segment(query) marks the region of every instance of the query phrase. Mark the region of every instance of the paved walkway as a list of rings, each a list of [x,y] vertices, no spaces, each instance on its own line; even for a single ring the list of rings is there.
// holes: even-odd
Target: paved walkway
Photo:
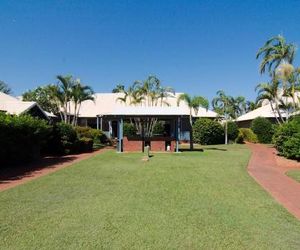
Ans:
[[[266,190],[281,204],[291,213],[297,218],[300,219],[300,183],[292,179],[284,174],[289,170],[297,168],[300,169],[300,163],[293,161],[287,160],[283,158],[276,155],[276,150],[266,145],[256,144],[248,144],[248,146],[252,151],[252,155],[248,167],[248,171],[251,176]]]
[[[56,157],[45,157],[38,161],[33,163],[22,166],[2,168],[0,170],[0,192],[7,189],[14,187],[32,180],[48,174],[69,166],[75,163],[91,157],[98,154],[111,149],[112,148],[102,148],[104,149],[97,150],[91,153],[84,153],[75,155],[71,155]]]

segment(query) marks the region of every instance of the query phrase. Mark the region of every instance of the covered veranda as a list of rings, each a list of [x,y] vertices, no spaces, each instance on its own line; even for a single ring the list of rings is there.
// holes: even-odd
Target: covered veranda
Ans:
[[[126,107],[119,109],[108,115],[105,115],[105,118],[109,120],[111,124],[116,121],[117,123],[117,152],[140,151],[144,151],[145,146],[149,146],[151,151],[172,151],[179,152],[180,131],[182,119],[184,118],[188,118],[188,115],[185,110],[183,110],[177,107],[140,107]],[[163,135],[158,136],[156,135],[147,135],[146,131],[147,123],[152,120],[163,121],[168,124],[168,131]],[[138,120],[141,125],[141,132],[138,136],[130,137],[124,136],[124,122],[131,120]]]

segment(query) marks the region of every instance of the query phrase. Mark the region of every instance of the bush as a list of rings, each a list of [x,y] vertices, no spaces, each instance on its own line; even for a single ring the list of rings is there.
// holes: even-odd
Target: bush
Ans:
[[[288,158],[295,159],[299,160],[300,158],[300,126],[300,120],[299,118],[295,118],[287,123],[280,125],[277,129],[273,137],[273,141],[277,150],[278,150],[279,154],[280,154]]]
[[[221,124],[216,121],[205,118],[199,118],[201,119],[197,119],[193,126],[193,138],[195,143],[199,143],[203,145],[207,145],[218,144],[224,143],[224,130]]]
[[[97,144],[104,143],[108,140],[107,139],[104,133],[100,130],[95,129],[88,127],[83,127],[77,126],[79,127],[75,127],[75,130],[79,139],[84,138],[88,138],[92,140],[93,142]]]
[[[51,154],[55,154],[62,155],[67,154],[74,153],[78,151],[78,143],[79,145],[77,134],[74,128],[69,124],[67,124],[63,122],[59,122],[54,125],[52,131],[49,141],[47,149],[47,153]]]
[[[46,121],[35,118],[28,115],[20,116],[13,116],[4,114],[0,114],[0,140],[1,144],[0,149],[0,163],[13,163],[28,162],[38,158],[46,143],[49,135],[51,131],[51,127],[47,123]]]
[[[245,141],[255,143],[259,142],[258,141],[256,134],[250,129],[248,128],[240,128],[239,130],[239,134],[237,139],[236,140],[237,143],[241,143]]]
[[[93,139],[84,137],[80,138],[79,137],[78,146],[78,152],[89,152],[93,151],[93,147],[94,143]]]
[[[160,121],[158,121],[154,126],[153,131],[153,135],[163,135],[165,131],[164,123]]]
[[[130,123],[126,122],[125,124],[124,122],[123,128],[123,132],[124,136],[133,137],[131,136],[136,136],[136,129],[134,125]]]
[[[252,121],[251,126],[252,131],[257,135],[258,142],[263,143],[271,143],[274,132],[272,123],[267,119],[263,117],[257,117]]]
[[[234,122],[229,121],[227,124],[227,130],[228,136],[228,140],[233,141],[235,141],[238,136],[239,132],[239,130],[237,124]]]

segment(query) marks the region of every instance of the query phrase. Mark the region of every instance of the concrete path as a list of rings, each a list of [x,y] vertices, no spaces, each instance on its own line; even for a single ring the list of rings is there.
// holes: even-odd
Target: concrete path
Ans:
[[[248,144],[248,147],[252,150],[252,155],[248,167],[248,171],[251,176],[266,190],[281,204],[291,213],[300,220],[300,183],[292,179],[285,175],[287,171],[292,169],[299,168],[300,170],[300,164],[294,161],[286,160],[281,157],[277,156],[275,149],[270,147],[266,145],[256,144]]]
[[[0,192],[2,191],[19,185],[48,174],[69,166],[75,163],[86,159],[103,152],[113,148],[105,148],[89,153],[85,153],[74,155],[69,155],[57,157],[45,157],[38,161],[33,163],[22,166],[9,167],[0,169]]]

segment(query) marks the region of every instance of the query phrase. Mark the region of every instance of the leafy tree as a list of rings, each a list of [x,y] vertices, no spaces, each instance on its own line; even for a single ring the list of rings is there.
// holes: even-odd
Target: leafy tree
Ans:
[[[209,105],[209,103],[207,99],[201,96],[195,96],[193,97],[187,94],[182,94],[178,96],[177,103],[178,107],[181,101],[182,101],[186,103],[189,108],[190,112],[189,118],[190,124],[190,150],[193,150],[193,126],[192,111],[194,111],[197,116],[200,106],[201,107],[208,109]]]
[[[112,93],[123,93],[125,90],[125,86],[121,84],[118,84],[112,91]]]
[[[46,111],[50,112],[54,114],[58,114],[59,112],[59,104],[56,99],[55,96],[55,91],[52,90],[55,88],[55,85],[45,85],[47,86],[42,86],[35,88],[37,89],[30,90],[24,93],[23,93],[22,97],[24,101],[33,101],[37,102],[42,109]]]
[[[11,89],[5,82],[0,80],[0,92],[2,92],[6,94],[11,94],[12,93]]]

